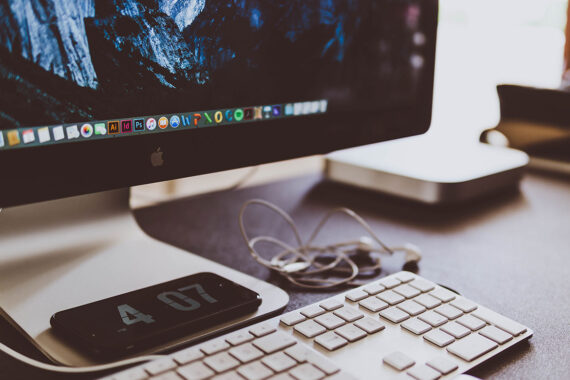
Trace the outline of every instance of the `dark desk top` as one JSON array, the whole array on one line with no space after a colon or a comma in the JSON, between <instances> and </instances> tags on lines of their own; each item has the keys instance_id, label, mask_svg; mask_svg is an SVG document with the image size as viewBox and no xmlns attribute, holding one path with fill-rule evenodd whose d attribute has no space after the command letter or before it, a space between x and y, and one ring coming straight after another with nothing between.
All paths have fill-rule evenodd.
<instances>
[{"instance_id":1,"label":"dark desk top","mask_svg":"<svg viewBox=\"0 0 570 380\"><path fill-rule=\"evenodd\" d=\"M570 368L570 288L568 284L570 271L570 180L531 174L523 180L520 192L507 193L461 205L438 207L423 206L327 182L316 175L229 192L222 192L192 197L137 211L136 216L142 228L154 237L281 286L289 292L291 299L288 310L295 309L332 295L334 291L328 292L307 291L290 286L251 259L239 232L237 217L241 204L250 198L263 198L280 206L293 216L305 238L325 212L334 206L345 206L353 209L366 219L389 246L411 241L422 249L423 257L418 273L427 278L456 290L467 297L506 315L532 328L535 334L528 343L517 346L472 371L473 375L484 378L567 378ZM20 364L0 353L0 378L90 379L94 376L76 376L48 375ZM250 221L252 230L283 237L290 237L283 223L268 211L252 209ZM357 237L363 235L358 224L339 216L331 222L323 232L323 241ZM6 323L0 323L1 341L29 355L33 354L31 349ZM384 258L383 275L401 270L403 258L398 255Z\"/></svg>"}]
</instances>

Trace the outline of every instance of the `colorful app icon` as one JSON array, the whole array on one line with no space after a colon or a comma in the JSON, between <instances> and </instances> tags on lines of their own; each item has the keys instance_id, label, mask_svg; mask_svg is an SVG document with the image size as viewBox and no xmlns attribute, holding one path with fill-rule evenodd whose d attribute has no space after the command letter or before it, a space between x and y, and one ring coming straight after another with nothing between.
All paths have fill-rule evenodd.
<instances>
[{"instance_id":1,"label":"colorful app icon","mask_svg":"<svg viewBox=\"0 0 570 380\"><path fill-rule=\"evenodd\" d=\"M136 119L134 120L133 121L133 128L135 132L145 131L144 119Z\"/></svg>"},{"instance_id":2,"label":"colorful app icon","mask_svg":"<svg viewBox=\"0 0 570 380\"><path fill-rule=\"evenodd\" d=\"M303 103L294 103L294 115L297 116L302 115L303 105Z\"/></svg>"},{"instance_id":3,"label":"colorful app icon","mask_svg":"<svg viewBox=\"0 0 570 380\"><path fill-rule=\"evenodd\" d=\"M107 124L109 134L116 134L120 133L120 130L119 121L109 121Z\"/></svg>"},{"instance_id":4,"label":"colorful app icon","mask_svg":"<svg viewBox=\"0 0 570 380\"><path fill-rule=\"evenodd\" d=\"M204 116L206 120L207 124L209 124L213 123L213 120L210 114L206 112L204 112Z\"/></svg>"},{"instance_id":5,"label":"colorful app icon","mask_svg":"<svg viewBox=\"0 0 570 380\"><path fill-rule=\"evenodd\" d=\"M202 115L199 113L194 113L193 116L193 120L194 126L198 126L199 123L202 118Z\"/></svg>"},{"instance_id":6,"label":"colorful app icon","mask_svg":"<svg viewBox=\"0 0 570 380\"><path fill-rule=\"evenodd\" d=\"M4 137L2 131L0 131L0 149L2 146L3 148L5 144L4 140Z\"/></svg>"},{"instance_id":7,"label":"colorful app icon","mask_svg":"<svg viewBox=\"0 0 570 380\"><path fill-rule=\"evenodd\" d=\"M178 128L180 125L180 117L176 115L175 115L170 118L170 125L174 128Z\"/></svg>"},{"instance_id":8,"label":"colorful app icon","mask_svg":"<svg viewBox=\"0 0 570 380\"><path fill-rule=\"evenodd\" d=\"M153 118L148 118L146 121L146 125L147 129L151 131L156 129L157 125L157 123L155 119Z\"/></svg>"},{"instance_id":9,"label":"colorful app icon","mask_svg":"<svg viewBox=\"0 0 570 380\"><path fill-rule=\"evenodd\" d=\"M247 120L252 120L254 116L254 112L253 108L246 108L244 111L244 119Z\"/></svg>"},{"instance_id":10,"label":"colorful app icon","mask_svg":"<svg viewBox=\"0 0 570 380\"><path fill-rule=\"evenodd\" d=\"M272 107L270 106L264 106L263 109L263 118L266 119L271 117L272 115Z\"/></svg>"},{"instance_id":11,"label":"colorful app icon","mask_svg":"<svg viewBox=\"0 0 570 380\"><path fill-rule=\"evenodd\" d=\"M168 122L169 124L168 118L164 117L161 117L159 120L158 125L160 129L164 129L168 127Z\"/></svg>"},{"instance_id":12,"label":"colorful app icon","mask_svg":"<svg viewBox=\"0 0 570 380\"><path fill-rule=\"evenodd\" d=\"M83 124L80 130L81 135L85 138L88 138L92 136L93 134L93 128L91 124L86 124L88 123L84 124Z\"/></svg>"},{"instance_id":13,"label":"colorful app icon","mask_svg":"<svg viewBox=\"0 0 570 380\"><path fill-rule=\"evenodd\" d=\"M97 123L94 125L94 129L95 135L105 135L107 134L107 130L104 123Z\"/></svg>"},{"instance_id":14,"label":"colorful app icon","mask_svg":"<svg viewBox=\"0 0 570 380\"><path fill-rule=\"evenodd\" d=\"M234 112L234 120L238 122L243 120L244 118L244 111L241 109L236 109Z\"/></svg>"},{"instance_id":15,"label":"colorful app icon","mask_svg":"<svg viewBox=\"0 0 570 380\"><path fill-rule=\"evenodd\" d=\"M327 110L328 105L328 101L326 100L321 100L320 103L320 112L325 113Z\"/></svg>"},{"instance_id":16,"label":"colorful app icon","mask_svg":"<svg viewBox=\"0 0 570 380\"><path fill-rule=\"evenodd\" d=\"M40 143L44 143L50 141L51 139L50 133L48 127L42 127L44 128L40 128L37 130L38 134L38 139Z\"/></svg>"},{"instance_id":17,"label":"colorful app icon","mask_svg":"<svg viewBox=\"0 0 570 380\"><path fill-rule=\"evenodd\" d=\"M272 108L272 115L273 117L277 117L281 116L282 110L282 109L281 105L274 105Z\"/></svg>"},{"instance_id":18,"label":"colorful app icon","mask_svg":"<svg viewBox=\"0 0 570 380\"><path fill-rule=\"evenodd\" d=\"M220 111L216 111L214 114L214 119L217 124L222 123L224 119L223 117L223 113Z\"/></svg>"},{"instance_id":19,"label":"colorful app icon","mask_svg":"<svg viewBox=\"0 0 570 380\"><path fill-rule=\"evenodd\" d=\"M263 111L262 107L254 107L254 120L262 119L263 117Z\"/></svg>"},{"instance_id":20,"label":"colorful app icon","mask_svg":"<svg viewBox=\"0 0 570 380\"><path fill-rule=\"evenodd\" d=\"M121 123L121 129L122 133L128 133L132 132L132 120L122 120Z\"/></svg>"},{"instance_id":21,"label":"colorful app icon","mask_svg":"<svg viewBox=\"0 0 570 380\"><path fill-rule=\"evenodd\" d=\"M24 144L28 144L34 142L35 140L35 134L33 129L27 129L22 132L22 140Z\"/></svg>"},{"instance_id":22,"label":"colorful app icon","mask_svg":"<svg viewBox=\"0 0 570 380\"><path fill-rule=\"evenodd\" d=\"M307 115L311 113L311 102L303 102L302 105L302 113L303 115Z\"/></svg>"},{"instance_id":23,"label":"colorful app icon","mask_svg":"<svg viewBox=\"0 0 570 380\"><path fill-rule=\"evenodd\" d=\"M70 139L75 139L79 137L80 135L79 130L77 125L74 125L66 127L67 138Z\"/></svg>"},{"instance_id":24,"label":"colorful app icon","mask_svg":"<svg viewBox=\"0 0 570 380\"><path fill-rule=\"evenodd\" d=\"M293 104L289 103L290 104L286 104L285 109L285 113L284 111L285 116L292 116L294 112L294 108Z\"/></svg>"},{"instance_id":25,"label":"colorful app icon","mask_svg":"<svg viewBox=\"0 0 570 380\"><path fill-rule=\"evenodd\" d=\"M192 126L192 124L191 115L181 115L181 122L184 127L188 127Z\"/></svg>"},{"instance_id":26,"label":"colorful app icon","mask_svg":"<svg viewBox=\"0 0 570 380\"><path fill-rule=\"evenodd\" d=\"M64 139L65 138L63 126L57 126L53 128L52 129L53 136L55 141L59 141Z\"/></svg>"},{"instance_id":27,"label":"colorful app icon","mask_svg":"<svg viewBox=\"0 0 570 380\"><path fill-rule=\"evenodd\" d=\"M20 140L19 131L17 130L12 130L7 132L7 137L9 146L14 146L20 144Z\"/></svg>"}]
</instances>

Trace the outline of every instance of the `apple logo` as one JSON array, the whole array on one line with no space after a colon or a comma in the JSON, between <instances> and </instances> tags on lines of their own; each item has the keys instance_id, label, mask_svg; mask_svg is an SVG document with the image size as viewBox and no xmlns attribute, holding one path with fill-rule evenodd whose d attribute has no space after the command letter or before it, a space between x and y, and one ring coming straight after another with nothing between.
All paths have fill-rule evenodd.
<instances>
[{"instance_id":1,"label":"apple logo","mask_svg":"<svg viewBox=\"0 0 570 380\"><path fill-rule=\"evenodd\" d=\"M164 164L163 153L165 152L162 152L160 147L158 147L151 155L150 157L151 163L153 167L159 167L163 165Z\"/></svg>"}]
</instances>

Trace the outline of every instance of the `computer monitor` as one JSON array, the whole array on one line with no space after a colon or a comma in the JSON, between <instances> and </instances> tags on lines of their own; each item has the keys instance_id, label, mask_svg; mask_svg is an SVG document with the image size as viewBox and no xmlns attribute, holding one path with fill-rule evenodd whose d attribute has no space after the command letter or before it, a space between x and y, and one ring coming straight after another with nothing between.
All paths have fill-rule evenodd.
<instances>
[{"instance_id":1,"label":"computer monitor","mask_svg":"<svg viewBox=\"0 0 570 380\"><path fill-rule=\"evenodd\" d=\"M214 0L123 0L24 2L13 0L0 3L0 161L1 165L0 208L270 162L423 133L430 124L437 16L437 0Z\"/></svg>"},{"instance_id":2,"label":"computer monitor","mask_svg":"<svg viewBox=\"0 0 570 380\"><path fill-rule=\"evenodd\" d=\"M437 0L72 0L26 1L9 0L0 2L0 207L5 207L0 216L0 314L7 318L51 359L70 365L88 365L94 362L54 335L48 324L52 313L198 272L212 271L258 292L264 300L256 313L215 329L230 328L284 309L289 296L282 290L258 279L150 238L139 229L127 206L128 192L123 189L136 185L314 154L426 132L430 123L437 19ZM205 337L215 331L201 331L155 349L159 351Z\"/></svg>"}]
</instances>

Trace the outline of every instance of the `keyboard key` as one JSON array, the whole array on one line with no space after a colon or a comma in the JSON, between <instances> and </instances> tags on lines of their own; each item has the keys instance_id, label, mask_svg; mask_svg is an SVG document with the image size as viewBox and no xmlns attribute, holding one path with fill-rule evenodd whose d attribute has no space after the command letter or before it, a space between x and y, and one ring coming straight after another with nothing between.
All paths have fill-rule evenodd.
<instances>
[{"instance_id":1,"label":"keyboard key","mask_svg":"<svg viewBox=\"0 0 570 380\"><path fill-rule=\"evenodd\" d=\"M426 310L426 308L412 300L408 300L406 301L401 303L397 305L397 307L412 316L416 316L416 315L420 314Z\"/></svg>"},{"instance_id":2,"label":"keyboard key","mask_svg":"<svg viewBox=\"0 0 570 380\"><path fill-rule=\"evenodd\" d=\"M365 316L364 315L361 311L351 307L345 306L345 307L338 309L333 312L334 314L348 322L353 322Z\"/></svg>"},{"instance_id":3,"label":"keyboard key","mask_svg":"<svg viewBox=\"0 0 570 380\"><path fill-rule=\"evenodd\" d=\"M426 340L440 347L443 347L451 343L455 340L452 336L440 330L433 330L423 336Z\"/></svg>"},{"instance_id":4,"label":"keyboard key","mask_svg":"<svg viewBox=\"0 0 570 380\"><path fill-rule=\"evenodd\" d=\"M436 288L436 289L429 293L431 295L436 298L437 298L443 302L448 302L455 299L456 297L455 293L443 288Z\"/></svg>"},{"instance_id":5,"label":"keyboard key","mask_svg":"<svg viewBox=\"0 0 570 380\"><path fill-rule=\"evenodd\" d=\"M442 326L440 329L445 332L453 336L454 338L459 339L464 337L470 334L471 330L453 321Z\"/></svg>"},{"instance_id":6,"label":"keyboard key","mask_svg":"<svg viewBox=\"0 0 570 380\"><path fill-rule=\"evenodd\" d=\"M425 365L419 365L414 367L407 371L407 374L415 379L420 380L435 380L441 377L441 374L437 371Z\"/></svg>"},{"instance_id":7,"label":"keyboard key","mask_svg":"<svg viewBox=\"0 0 570 380\"><path fill-rule=\"evenodd\" d=\"M405 300L406 299L402 296L390 290L381 293L376 296L376 297L382 300L390 305L394 305L399 303Z\"/></svg>"},{"instance_id":8,"label":"keyboard key","mask_svg":"<svg viewBox=\"0 0 570 380\"><path fill-rule=\"evenodd\" d=\"M262 359L262 363L269 367L275 372L282 372L289 369L294 367L297 363L296 361L282 352L278 352L268 356Z\"/></svg>"},{"instance_id":9,"label":"keyboard key","mask_svg":"<svg viewBox=\"0 0 570 380\"><path fill-rule=\"evenodd\" d=\"M340 368L336 365L330 360L314 352L310 352L307 356L307 361L327 375L331 375L336 373L340 371Z\"/></svg>"},{"instance_id":10,"label":"keyboard key","mask_svg":"<svg viewBox=\"0 0 570 380\"><path fill-rule=\"evenodd\" d=\"M267 354L271 354L296 344L297 340L290 336L280 332L276 332L271 334L255 340L253 341L253 345L260 349Z\"/></svg>"},{"instance_id":11,"label":"keyboard key","mask_svg":"<svg viewBox=\"0 0 570 380\"><path fill-rule=\"evenodd\" d=\"M323 333L327 331L327 329L321 325L312 320L308 320L298 324L294 326L294 330L300 333L308 338L312 338Z\"/></svg>"},{"instance_id":12,"label":"keyboard key","mask_svg":"<svg viewBox=\"0 0 570 380\"><path fill-rule=\"evenodd\" d=\"M402 327L411 332L417 335L420 335L432 329L430 325L419 320L414 318L406 321L401 324Z\"/></svg>"},{"instance_id":13,"label":"keyboard key","mask_svg":"<svg viewBox=\"0 0 570 380\"><path fill-rule=\"evenodd\" d=\"M233 333L226 337L226 342L227 342L233 346L235 346L243 343L248 342L254 339L253 335L246 331L241 331Z\"/></svg>"},{"instance_id":14,"label":"keyboard key","mask_svg":"<svg viewBox=\"0 0 570 380\"><path fill-rule=\"evenodd\" d=\"M494 326L487 326L478 332L482 335L488 338L501 345L511 340L512 339L512 335Z\"/></svg>"},{"instance_id":15,"label":"keyboard key","mask_svg":"<svg viewBox=\"0 0 570 380\"><path fill-rule=\"evenodd\" d=\"M378 282L377 282L370 284L363 288L364 291L371 295L375 295L381 292L386 289L385 287Z\"/></svg>"},{"instance_id":16,"label":"keyboard key","mask_svg":"<svg viewBox=\"0 0 570 380\"><path fill-rule=\"evenodd\" d=\"M372 312L377 312L389 306L387 303L381 300L376 297L369 297L359 302L359 305L367 309Z\"/></svg>"},{"instance_id":17,"label":"keyboard key","mask_svg":"<svg viewBox=\"0 0 570 380\"><path fill-rule=\"evenodd\" d=\"M247 343L242 345L235 347L229 350L230 354L237 359L242 363L247 363L254 360L261 358L264 354L250 343Z\"/></svg>"},{"instance_id":18,"label":"keyboard key","mask_svg":"<svg viewBox=\"0 0 570 380\"><path fill-rule=\"evenodd\" d=\"M444 316L449 319L455 319L464 314L463 313L463 312L455 307L450 305L451 304L444 304L434 309L434 311Z\"/></svg>"},{"instance_id":19,"label":"keyboard key","mask_svg":"<svg viewBox=\"0 0 570 380\"><path fill-rule=\"evenodd\" d=\"M438 299L428 294L423 294L413 299L415 300L414 301L429 309L431 309L440 305L441 305L442 302Z\"/></svg>"},{"instance_id":20,"label":"keyboard key","mask_svg":"<svg viewBox=\"0 0 570 380\"><path fill-rule=\"evenodd\" d=\"M295 380L294 378L287 373L282 373L277 375L276 375L269 378L269 380ZM239 380L244 380L240 378Z\"/></svg>"},{"instance_id":21,"label":"keyboard key","mask_svg":"<svg viewBox=\"0 0 570 380\"><path fill-rule=\"evenodd\" d=\"M301 310L301 314L308 318L313 318L324 313L325 313L325 309L324 309L317 305L313 305Z\"/></svg>"},{"instance_id":22,"label":"keyboard key","mask_svg":"<svg viewBox=\"0 0 570 380\"><path fill-rule=\"evenodd\" d=\"M437 357L427 362L426 364L431 367L435 369L444 375L446 375L452 372L458 368L458 365L446 357Z\"/></svg>"},{"instance_id":23,"label":"keyboard key","mask_svg":"<svg viewBox=\"0 0 570 380\"><path fill-rule=\"evenodd\" d=\"M202 358L205 356L198 348L194 347L190 347L190 348L185 349L174 354L173 358L178 364L183 365Z\"/></svg>"},{"instance_id":24,"label":"keyboard key","mask_svg":"<svg viewBox=\"0 0 570 380\"><path fill-rule=\"evenodd\" d=\"M409 318L409 314L395 307L391 307L380 312L379 315L388 320L394 323L399 323Z\"/></svg>"},{"instance_id":25,"label":"keyboard key","mask_svg":"<svg viewBox=\"0 0 570 380\"><path fill-rule=\"evenodd\" d=\"M355 322L354 324L358 327L365 331L369 334L372 334L382 330L385 328L385 325L378 321L374 319L369 317L365 317Z\"/></svg>"},{"instance_id":26,"label":"keyboard key","mask_svg":"<svg viewBox=\"0 0 570 380\"><path fill-rule=\"evenodd\" d=\"M409 283L410 286L415 288L422 292L423 293L433 290L435 288L434 284L425 280L420 279L416 279Z\"/></svg>"},{"instance_id":27,"label":"keyboard key","mask_svg":"<svg viewBox=\"0 0 570 380\"><path fill-rule=\"evenodd\" d=\"M182 380L182 378L174 371L169 371L153 377L149 379L151 380ZM216 378L214 378L212 379L218 380L220 380ZM227 380L231 380L233 379L229 379Z\"/></svg>"},{"instance_id":28,"label":"keyboard key","mask_svg":"<svg viewBox=\"0 0 570 380\"><path fill-rule=\"evenodd\" d=\"M230 345L224 340L220 339L216 339L205 343L203 344L199 347L201 351L205 353L207 355L211 355L226 349L230 347Z\"/></svg>"},{"instance_id":29,"label":"keyboard key","mask_svg":"<svg viewBox=\"0 0 570 380\"><path fill-rule=\"evenodd\" d=\"M341 336L350 342L353 342L363 338L368 335L367 334L367 333L361 329L352 324L347 324L335 330L335 333Z\"/></svg>"},{"instance_id":30,"label":"keyboard key","mask_svg":"<svg viewBox=\"0 0 570 380\"><path fill-rule=\"evenodd\" d=\"M307 318L298 312L291 312L281 317L280 322L288 326L292 326L305 320Z\"/></svg>"},{"instance_id":31,"label":"keyboard key","mask_svg":"<svg viewBox=\"0 0 570 380\"><path fill-rule=\"evenodd\" d=\"M224 372L231 369L238 367L240 363L226 352L222 352L208 357L203 360L206 365L218 373Z\"/></svg>"},{"instance_id":32,"label":"keyboard key","mask_svg":"<svg viewBox=\"0 0 570 380\"><path fill-rule=\"evenodd\" d=\"M309 363L305 363L295 368L289 372L291 376L298 380L319 380L325 378L325 373L324 373Z\"/></svg>"},{"instance_id":33,"label":"keyboard key","mask_svg":"<svg viewBox=\"0 0 570 380\"><path fill-rule=\"evenodd\" d=\"M214 375L215 373L209 368L201 362L193 362L193 363L180 367L177 371L179 375L181 375L184 379L189 380L202 380Z\"/></svg>"},{"instance_id":34,"label":"keyboard key","mask_svg":"<svg viewBox=\"0 0 570 380\"><path fill-rule=\"evenodd\" d=\"M472 361L498 347L496 343L478 334L472 334L450 345L447 349L449 352L469 362Z\"/></svg>"},{"instance_id":35,"label":"keyboard key","mask_svg":"<svg viewBox=\"0 0 570 380\"><path fill-rule=\"evenodd\" d=\"M231 371L220 375L218 375L212 378L212 380L243 380L243 376L242 378L236 371Z\"/></svg>"},{"instance_id":36,"label":"keyboard key","mask_svg":"<svg viewBox=\"0 0 570 380\"><path fill-rule=\"evenodd\" d=\"M475 317L472 315L464 315L457 319L457 323L458 323L468 328L473 331L476 331L480 329L486 325L486 323L480 319Z\"/></svg>"},{"instance_id":37,"label":"keyboard key","mask_svg":"<svg viewBox=\"0 0 570 380\"><path fill-rule=\"evenodd\" d=\"M260 362L260 361L256 361L245 365L241 367L237 370L239 374L249 380L262 380L267 378L272 375L274 372Z\"/></svg>"},{"instance_id":38,"label":"keyboard key","mask_svg":"<svg viewBox=\"0 0 570 380\"><path fill-rule=\"evenodd\" d=\"M477 309L477 305L475 303L464 298L457 298L450 303L450 304L455 307L466 313L468 313Z\"/></svg>"},{"instance_id":39,"label":"keyboard key","mask_svg":"<svg viewBox=\"0 0 570 380\"><path fill-rule=\"evenodd\" d=\"M472 315L497 327L505 331L514 336L517 336L527 331L527 329L522 325L508 318L501 315L485 309L480 309L472 313Z\"/></svg>"},{"instance_id":40,"label":"keyboard key","mask_svg":"<svg viewBox=\"0 0 570 380\"><path fill-rule=\"evenodd\" d=\"M257 325L253 327L248 331L256 337L261 337L267 335L276 331L276 329L272 324L267 323L263 324Z\"/></svg>"},{"instance_id":41,"label":"keyboard key","mask_svg":"<svg viewBox=\"0 0 570 380\"><path fill-rule=\"evenodd\" d=\"M341 308L343 305L344 304L340 301L336 299L329 299L325 301L324 301L318 305L320 306L324 309L328 311L332 311Z\"/></svg>"},{"instance_id":42,"label":"keyboard key","mask_svg":"<svg viewBox=\"0 0 570 380\"><path fill-rule=\"evenodd\" d=\"M326 349L332 351L344 346L349 342L340 336L331 331L321 335L316 338L314 341Z\"/></svg>"},{"instance_id":43,"label":"keyboard key","mask_svg":"<svg viewBox=\"0 0 570 380\"><path fill-rule=\"evenodd\" d=\"M448 319L440 314L436 313L430 310L420 315L418 318L434 327L438 327L438 326L442 325L448 321Z\"/></svg>"},{"instance_id":44,"label":"keyboard key","mask_svg":"<svg viewBox=\"0 0 570 380\"><path fill-rule=\"evenodd\" d=\"M157 375L177 367L176 363L172 359L168 358L156 360L148 363L143 368L151 375Z\"/></svg>"},{"instance_id":45,"label":"keyboard key","mask_svg":"<svg viewBox=\"0 0 570 380\"><path fill-rule=\"evenodd\" d=\"M402 371L414 365L415 361L403 353L398 351L395 351L388 355L383 358L383 362L389 365L398 371Z\"/></svg>"},{"instance_id":46,"label":"keyboard key","mask_svg":"<svg viewBox=\"0 0 570 380\"><path fill-rule=\"evenodd\" d=\"M302 363L306 362L308 357L309 357L312 352L307 348L302 345L298 344L289 348L284 351L287 355L291 357L299 363Z\"/></svg>"},{"instance_id":47,"label":"keyboard key","mask_svg":"<svg viewBox=\"0 0 570 380\"><path fill-rule=\"evenodd\" d=\"M348 293L347 293L345 297L349 300L355 302L357 302L367 297L368 297L368 293L362 290L355 290Z\"/></svg>"},{"instance_id":48,"label":"keyboard key","mask_svg":"<svg viewBox=\"0 0 570 380\"><path fill-rule=\"evenodd\" d=\"M405 284L404 284L394 288L393 291L401 295L406 298L412 298L422 293L418 290L419 289L414 288L409 285Z\"/></svg>"},{"instance_id":49,"label":"keyboard key","mask_svg":"<svg viewBox=\"0 0 570 380\"><path fill-rule=\"evenodd\" d=\"M136 368L129 369L118 373L114 376L111 378L114 380L141 380L148 379L148 374L140 367L134 367Z\"/></svg>"},{"instance_id":50,"label":"keyboard key","mask_svg":"<svg viewBox=\"0 0 570 380\"><path fill-rule=\"evenodd\" d=\"M387 289L390 289L402 283L395 277L387 277L389 278L385 278L379 281L379 283Z\"/></svg>"},{"instance_id":51,"label":"keyboard key","mask_svg":"<svg viewBox=\"0 0 570 380\"><path fill-rule=\"evenodd\" d=\"M328 313L317 317L315 320L318 323L330 330L332 330L345 324L346 322L342 319L332 313Z\"/></svg>"},{"instance_id":52,"label":"keyboard key","mask_svg":"<svg viewBox=\"0 0 570 380\"><path fill-rule=\"evenodd\" d=\"M395 276L397 279L403 283L409 282L415 279L416 278L415 275L409 272L404 271Z\"/></svg>"}]
</instances>

